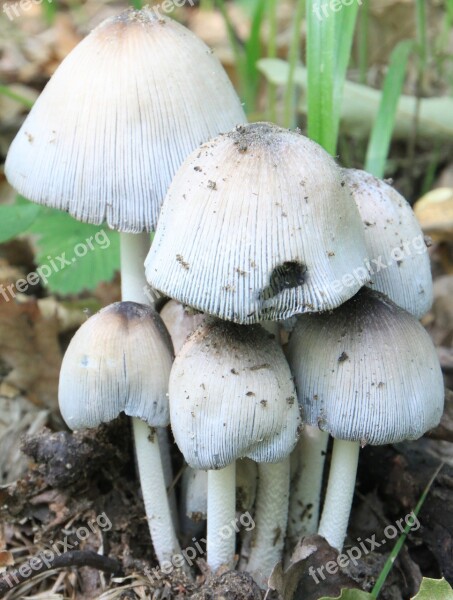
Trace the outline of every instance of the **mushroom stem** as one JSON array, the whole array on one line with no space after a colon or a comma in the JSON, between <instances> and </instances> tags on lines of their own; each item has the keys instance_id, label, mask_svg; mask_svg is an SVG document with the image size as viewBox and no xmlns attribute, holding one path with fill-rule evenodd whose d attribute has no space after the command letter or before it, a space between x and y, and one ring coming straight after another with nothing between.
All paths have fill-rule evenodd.
<instances>
[{"instance_id":1,"label":"mushroom stem","mask_svg":"<svg viewBox=\"0 0 453 600\"><path fill-rule=\"evenodd\" d=\"M321 491L326 450L329 437L328 433L322 431L317 427L306 425L292 454L292 458L296 460L298 465L296 474L291 486L288 527L288 536L291 549L303 535L314 534L318 527Z\"/></svg>"},{"instance_id":2,"label":"mushroom stem","mask_svg":"<svg viewBox=\"0 0 453 600\"><path fill-rule=\"evenodd\" d=\"M155 430L151 428L143 421L137 418L132 418L138 466L145 509L155 553L162 568L164 561L172 561L173 557L181 553L180 545L177 539L170 510L162 465L158 436ZM188 572L188 567L186 563L183 568Z\"/></svg>"},{"instance_id":3,"label":"mushroom stem","mask_svg":"<svg viewBox=\"0 0 453 600\"><path fill-rule=\"evenodd\" d=\"M258 467L259 471L259 479L255 519L256 529L247 569L261 587L266 588L268 579L274 567L281 559L287 524L290 477L290 458L288 457L277 463L260 463Z\"/></svg>"},{"instance_id":4,"label":"mushroom stem","mask_svg":"<svg viewBox=\"0 0 453 600\"><path fill-rule=\"evenodd\" d=\"M147 231L138 234L120 233L121 277L121 286L122 300L140 303L148 306L152 306L153 302L149 294L145 294L148 287L145 275L144 266L144 262L150 247L150 235ZM169 446L168 435L165 428L159 428L158 434L166 486L168 489L173 481L173 474L171 462L171 455ZM174 490L170 494L170 504L173 520L176 527L178 519ZM141 484L143 488L142 480Z\"/></svg>"},{"instance_id":5,"label":"mushroom stem","mask_svg":"<svg viewBox=\"0 0 453 600\"><path fill-rule=\"evenodd\" d=\"M331 546L341 552L346 535L354 492L360 447L360 443L335 438L334 442L327 489L318 533L326 539Z\"/></svg>"},{"instance_id":6,"label":"mushroom stem","mask_svg":"<svg viewBox=\"0 0 453 600\"><path fill-rule=\"evenodd\" d=\"M207 562L213 573L222 566L232 569L234 565L235 543L236 539L234 526L235 522L236 498L236 488L235 484L236 474L236 463L235 462L222 469L208 471L207 550Z\"/></svg>"},{"instance_id":7,"label":"mushroom stem","mask_svg":"<svg viewBox=\"0 0 453 600\"><path fill-rule=\"evenodd\" d=\"M150 297L145 292L147 285L144 269L144 262L150 247L150 233L143 232L138 234L120 233L121 276L121 281L122 297L123 301L131 301L147 305L151 305Z\"/></svg>"}]
</instances>

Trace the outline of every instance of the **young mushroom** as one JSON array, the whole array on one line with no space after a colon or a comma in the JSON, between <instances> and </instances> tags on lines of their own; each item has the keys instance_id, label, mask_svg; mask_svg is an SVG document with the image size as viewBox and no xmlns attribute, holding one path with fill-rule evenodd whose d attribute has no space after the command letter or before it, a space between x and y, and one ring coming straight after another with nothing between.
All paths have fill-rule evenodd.
<instances>
[{"instance_id":1,"label":"young mushroom","mask_svg":"<svg viewBox=\"0 0 453 600\"><path fill-rule=\"evenodd\" d=\"M363 229L357 209L345 186L336 163L320 146L297 132L292 132L268 123L255 123L242 126L205 144L187 158L172 182L163 206L153 246L146 260L147 278L151 285L165 294L206 313L243 324L283 319L295 314L335 308L354 294L369 278L363 265L366 255ZM343 283L343 277L353 272L358 273L351 283Z\"/></svg>"},{"instance_id":2,"label":"young mushroom","mask_svg":"<svg viewBox=\"0 0 453 600\"><path fill-rule=\"evenodd\" d=\"M253 569L258 565L260 579L268 577L274 565L279 561L286 527L289 485L289 454L296 442L301 423L291 374L280 346L259 326L247 327L210 319L198 328L186 342L175 360L171 373L169 389L171 422L175 440L191 468L208 470L208 511L207 558L209 566L214 570L222 566L233 567L235 535L226 537L222 534L235 518L235 461L239 458L248 457L259 463L259 486L256 522L255 558L251 562ZM272 490L263 489L263 479Z\"/></svg>"},{"instance_id":3,"label":"young mushroom","mask_svg":"<svg viewBox=\"0 0 453 600\"><path fill-rule=\"evenodd\" d=\"M389 184L364 171L353 169L343 169L343 175L359 210L363 223L371 276L370 288L385 294L394 302L418 318L422 317L431 307L433 296L433 288L429 257L421 227L408 202Z\"/></svg>"},{"instance_id":4,"label":"young mushroom","mask_svg":"<svg viewBox=\"0 0 453 600\"><path fill-rule=\"evenodd\" d=\"M150 307L131 302L120 302L108 306L87 320L74 335L63 358L59 386L59 403L63 418L71 429L93 428L113 420L122 412L132 417L137 442L136 451L147 518L156 555L161 565L181 552L174 529L168 501L157 436L155 428L167 427L169 423L168 383L173 356L170 338L158 314Z\"/></svg>"},{"instance_id":5,"label":"young mushroom","mask_svg":"<svg viewBox=\"0 0 453 600\"><path fill-rule=\"evenodd\" d=\"M353 298L333 312L300 316L289 343L289 359L296 381L299 399L306 422L334 436L333 452L326 496L318 532L334 547L341 551L346 533L353 494L360 446L386 444L418 438L439 422L443 411L444 389L441 368L431 339L415 317L397 306L385 296L365 287Z\"/></svg>"},{"instance_id":6,"label":"young mushroom","mask_svg":"<svg viewBox=\"0 0 453 600\"><path fill-rule=\"evenodd\" d=\"M149 304L143 263L150 246L150 232L156 225L162 201L173 176L187 155L203 141L246 120L241 104L221 64L208 47L189 30L171 19L145 8L141 10L129 9L104 21L73 49L57 69L34 105L10 147L5 164L5 173L12 186L29 200L66 211L78 220L99 225L104 223L120 232L122 300ZM138 422L134 430L137 447L146 445L148 431Z\"/></svg>"}]
</instances>

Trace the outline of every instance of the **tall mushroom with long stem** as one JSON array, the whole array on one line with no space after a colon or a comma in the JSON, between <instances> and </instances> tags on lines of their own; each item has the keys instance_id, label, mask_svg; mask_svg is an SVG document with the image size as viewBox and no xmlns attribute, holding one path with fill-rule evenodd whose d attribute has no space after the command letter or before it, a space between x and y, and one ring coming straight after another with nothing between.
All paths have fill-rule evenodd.
<instances>
[{"instance_id":1,"label":"tall mushroom with long stem","mask_svg":"<svg viewBox=\"0 0 453 600\"><path fill-rule=\"evenodd\" d=\"M171 19L145 8L141 11L130 9L104 21L73 49L60 65L37 100L10 147L5 164L5 173L12 186L32 201L66 211L78 220L99 225L104 223L121 233L122 300L149 304L142 264L150 246L149 232L156 226L162 201L173 176L187 155L202 142L246 120L241 104L220 63L207 46L190 31ZM140 422L133 424L137 453L142 466L141 477L151 480L152 472L145 475L146 461L139 456L146 451L148 432Z\"/></svg>"},{"instance_id":2,"label":"tall mushroom with long stem","mask_svg":"<svg viewBox=\"0 0 453 600\"><path fill-rule=\"evenodd\" d=\"M353 494L360 446L384 444L416 439L439 422L443 411L444 389L441 368L431 339L415 317L397 306L385 296L365 287L353 298L333 312L301 316L289 342L289 356L297 387L299 400L307 423L319 427L334 437L334 446L326 496L318 532L334 547L341 550L346 533Z\"/></svg>"},{"instance_id":3,"label":"tall mushroom with long stem","mask_svg":"<svg viewBox=\"0 0 453 600\"><path fill-rule=\"evenodd\" d=\"M221 534L235 519L235 460L246 456L259 463L264 472L278 475L282 487L272 497L266 496L258 489L258 498L262 498L256 515L258 540L254 551L262 560L253 561L252 567L258 566L260 579L268 575L280 558L287 518L287 498L289 490L289 454L296 444L300 421L292 377L280 346L261 326L246 327L217 320L208 320L191 335L176 358L171 372L169 389L171 424L175 439L187 462L192 468L208 470L208 563L214 571L222 566L232 567L235 547L235 535L226 538Z\"/></svg>"},{"instance_id":4,"label":"tall mushroom with long stem","mask_svg":"<svg viewBox=\"0 0 453 600\"><path fill-rule=\"evenodd\" d=\"M108 306L87 320L74 335L65 354L61 369L59 387L59 404L62 415L70 429L92 428L112 420L122 412L134 418L134 428L139 431L136 441L146 439L145 448L137 447L137 455L140 473L142 477L142 489L148 522L156 555L161 564L180 552L169 506L158 441L155 428L169 425L168 382L173 356L171 341L159 315L150 307L131 302L120 302Z\"/></svg>"}]
</instances>

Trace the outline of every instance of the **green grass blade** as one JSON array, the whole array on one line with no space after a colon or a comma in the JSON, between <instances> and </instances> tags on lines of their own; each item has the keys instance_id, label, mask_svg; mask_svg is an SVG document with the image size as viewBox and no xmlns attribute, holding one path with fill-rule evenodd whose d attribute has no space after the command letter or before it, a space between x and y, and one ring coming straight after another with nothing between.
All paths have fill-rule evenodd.
<instances>
[{"instance_id":1,"label":"green grass blade","mask_svg":"<svg viewBox=\"0 0 453 600\"><path fill-rule=\"evenodd\" d=\"M358 50L359 74L359 82L363 84L367 83L368 59L368 41L369 19L369 3L368 1L361 6L359 14Z\"/></svg>"},{"instance_id":2,"label":"green grass blade","mask_svg":"<svg viewBox=\"0 0 453 600\"><path fill-rule=\"evenodd\" d=\"M131 0L131 4L135 10L140 10L143 8L143 4L142 0Z\"/></svg>"},{"instance_id":3,"label":"green grass blade","mask_svg":"<svg viewBox=\"0 0 453 600\"><path fill-rule=\"evenodd\" d=\"M53 25L54 21L57 14L58 8L56 0L45 0L42 4L42 8L47 25Z\"/></svg>"},{"instance_id":4,"label":"green grass blade","mask_svg":"<svg viewBox=\"0 0 453 600\"><path fill-rule=\"evenodd\" d=\"M336 150L336 139L334 129L334 93L336 37L335 32L335 13L332 12L326 16L321 14L321 0L307 0L306 18L307 22L307 47L308 91L307 95L308 115L308 135L333 155Z\"/></svg>"},{"instance_id":5,"label":"green grass blade","mask_svg":"<svg viewBox=\"0 0 453 600\"><path fill-rule=\"evenodd\" d=\"M405 540L413 525L413 524L407 524L402 534L397 541L384 565L380 574L371 592L372 598L377 598L385 582L387 577L390 572L399 553L404 544ZM416 517L417 517L435 480L445 463L442 463L436 470L423 491L421 496L416 506L413 511Z\"/></svg>"},{"instance_id":6,"label":"green grass blade","mask_svg":"<svg viewBox=\"0 0 453 600\"><path fill-rule=\"evenodd\" d=\"M21 104L25 107L30 109L34 103L27 98L21 95L16 93L6 86L0 84L0 95L2 95L16 101Z\"/></svg>"},{"instance_id":7,"label":"green grass blade","mask_svg":"<svg viewBox=\"0 0 453 600\"><path fill-rule=\"evenodd\" d=\"M365 165L365 170L373 174L377 177L383 177L387 158L390 146L393 128L399 99L402 91L409 57L414 47L414 42L411 40L404 40L395 47L391 55L389 67L384 82L381 100L378 112L371 134L367 150Z\"/></svg>"},{"instance_id":8,"label":"green grass blade","mask_svg":"<svg viewBox=\"0 0 453 600\"><path fill-rule=\"evenodd\" d=\"M447 18L449 26L452 26L453 24L453 0L446 0L445 3L446 6Z\"/></svg>"},{"instance_id":9,"label":"green grass blade","mask_svg":"<svg viewBox=\"0 0 453 600\"><path fill-rule=\"evenodd\" d=\"M266 12L265 10L266 6L266 2L259 2L256 6L252 21L250 35L245 45L245 68L249 91L249 102L254 104L249 109L255 109L256 100L258 93L258 88L261 75L257 68L257 63L261 56L261 32L262 26Z\"/></svg>"},{"instance_id":10,"label":"green grass blade","mask_svg":"<svg viewBox=\"0 0 453 600\"><path fill-rule=\"evenodd\" d=\"M336 45L335 54L336 58L335 69L334 92L333 104L334 108L334 120L333 125L334 129L333 136L335 140L335 147L337 142L341 108L341 100L343 92L343 88L346 77L347 70L350 60L359 5L355 3L350 6L344 6L335 19L335 25Z\"/></svg>"},{"instance_id":11,"label":"green grass blade","mask_svg":"<svg viewBox=\"0 0 453 600\"><path fill-rule=\"evenodd\" d=\"M428 51L427 19L426 14L426 5L425 0L416 0L416 15L417 37L419 57L419 67L423 72L427 64Z\"/></svg>"},{"instance_id":12,"label":"green grass blade","mask_svg":"<svg viewBox=\"0 0 453 600\"><path fill-rule=\"evenodd\" d=\"M278 29L277 27L278 23L277 14L278 0L268 0L268 15L269 29L268 58L272 59L277 57L277 39ZM268 119L272 122L277 122L277 86L268 80L267 102L268 108Z\"/></svg>"},{"instance_id":13,"label":"green grass blade","mask_svg":"<svg viewBox=\"0 0 453 600\"><path fill-rule=\"evenodd\" d=\"M300 31L305 9L305 0L298 0L294 19L292 36L288 55L289 71L287 83L285 90L284 103L284 123L286 127L293 127L295 123L296 104L295 99L295 90L296 88L294 78L295 72L299 58L300 50ZM307 0L307 11L308 5L309 0Z\"/></svg>"}]
</instances>

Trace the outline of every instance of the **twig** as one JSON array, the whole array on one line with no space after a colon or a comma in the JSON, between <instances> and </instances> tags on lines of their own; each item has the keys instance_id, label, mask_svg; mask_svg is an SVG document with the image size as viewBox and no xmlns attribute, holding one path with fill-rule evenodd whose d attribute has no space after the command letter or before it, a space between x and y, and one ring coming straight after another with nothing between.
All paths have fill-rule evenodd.
<instances>
[{"instance_id":1,"label":"twig","mask_svg":"<svg viewBox=\"0 0 453 600\"><path fill-rule=\"evenodd\" d=\"M90 567L102 571L118 575L122 575L122 568L120 564L117 560L98 554L93 551L70 551L55 557L52 560L42 561L40 566L36 566L37 556L28 562L21 565L19 569L4 574L0 579L0 598L5 593L25 582L46 571L70 567ZM27 575L22 574L29 572Z\"/></svg>"}]
</instances>

